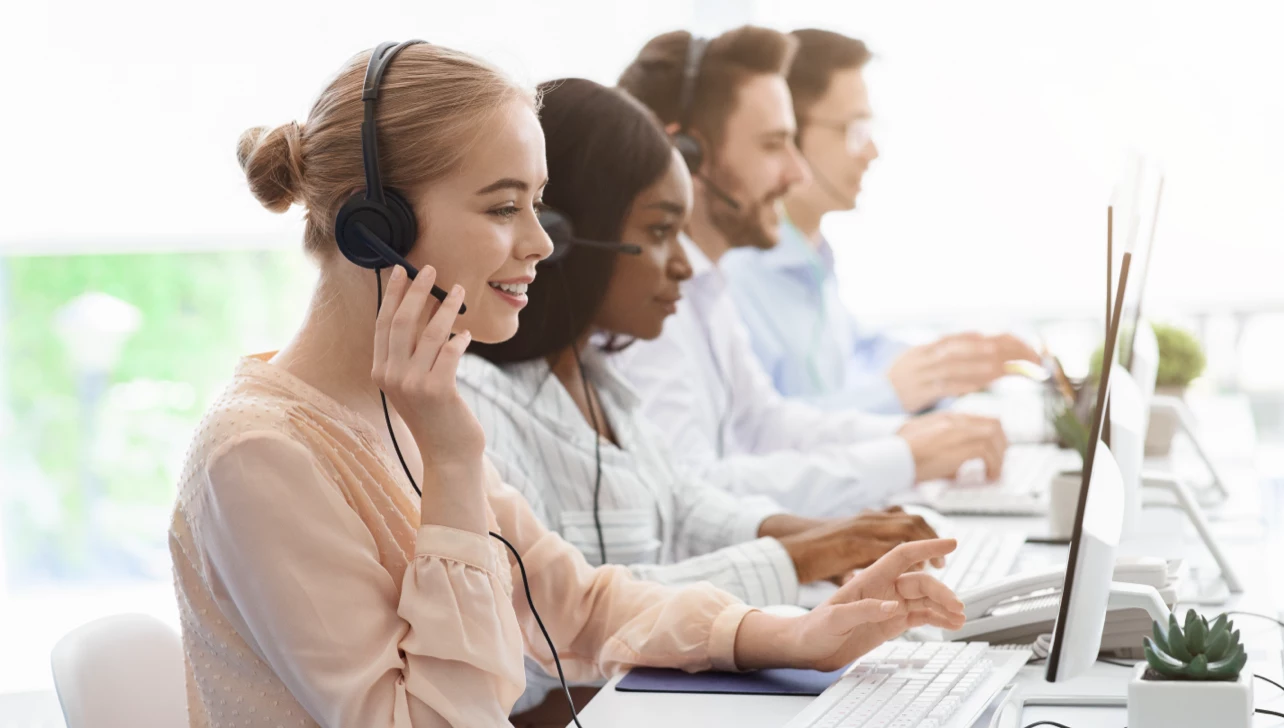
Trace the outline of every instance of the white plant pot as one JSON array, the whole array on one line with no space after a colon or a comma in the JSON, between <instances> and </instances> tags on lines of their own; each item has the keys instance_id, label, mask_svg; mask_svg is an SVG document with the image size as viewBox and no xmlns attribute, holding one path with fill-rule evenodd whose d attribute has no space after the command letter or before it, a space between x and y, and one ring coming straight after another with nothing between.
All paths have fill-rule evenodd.
<instances>
[{"instance_id":1,"label":"white plant pot","mask_svg":"<svg viewBox=\"0 0 1284 728\"><path fill-rule=\"evenodd\" d=\"M1142 677L1148 665L1143 661L1136 666L1128 690L1128 728L1251 728L1253 715L1253 680L1251 672L1243 669L1237 681L1213 681L1207 682L1172 680L1144 680Z\"/></svg>"},{"instance_id":2,"label":"white plant pot","mask_svg":"<svg viewBox=\"0 0 1284 728\"><path fill-rule=\"evenodd\" d=\"M1082 482L1082 470L1060 471L1052 479L1049 490L1048 511L1048 537L1054 539L1068 539L1072 536Z\"/></svg>"},{"instance_id":3,"label":"white plant pot","mask_svg":"<svg viewBox=\"0 0 1284 728\"><path fill-rule=\"evenodd\" d=\"M1149 421L1146 435L1145 452L1146 456L1159 457L1167 456L1170 452L1173 440L1179 425L1178 415L1174 412L1165 410L1157 412L1152 410ZM1185 388L1165 387L1157 389L1156 394L1181 398L1184 394Z\"/></svg>"}]
</instances>

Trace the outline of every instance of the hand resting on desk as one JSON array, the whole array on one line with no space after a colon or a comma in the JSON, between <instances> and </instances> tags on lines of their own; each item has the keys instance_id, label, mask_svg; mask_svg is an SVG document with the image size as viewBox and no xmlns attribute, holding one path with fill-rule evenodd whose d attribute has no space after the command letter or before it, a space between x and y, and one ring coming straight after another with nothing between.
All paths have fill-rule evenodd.
<instances>
[{"instance_id":1,"label":"hand resting on desk","mask_svg":"<svg viewBox=\"0 0 1284 728\"><path fill-rule=\"evenodd\" d=\"M901 544L849 581L824 603L804 616L788 617L752 612L744 618L737 633L735 645L735 664L743 670L773 667L792 667L828 671L837 669L911 628L926 625L955 630L964 625L964 605L946 586L921 570L927 562L944 557L955 549L956 543L953 539L936 539Z\"/></svg>"}]
</instances>

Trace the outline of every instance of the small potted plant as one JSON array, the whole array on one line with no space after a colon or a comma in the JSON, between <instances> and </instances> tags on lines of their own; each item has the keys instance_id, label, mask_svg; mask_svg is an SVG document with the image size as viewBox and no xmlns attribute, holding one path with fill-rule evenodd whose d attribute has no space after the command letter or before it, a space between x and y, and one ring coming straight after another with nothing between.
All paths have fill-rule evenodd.
<instances>
[{"instance_id":1,"label":"small potted plant","mask_svg":"<svg viewBox=\"0 0 1284 728\"><path fill-rule=\"evenodd\" d=\"M1193 334L1181 328L1164 324L1152 324L1159 350L1159 364L1156 382L1156 394L1183 397L1188 386L1204 372L1206 365L1206 357L1200 344ZM1178 426L1176 415L1165 411L1152 414L1147 433L1146 446L1146 455L1163 456L1169 453L1174 435ZM1102 352L1099 348L1093 356L1090 365L1090 377L1095 382L1100 376Z\"/></svg>"},{"instance_id":2,"label":"small potted plant","mask_svg":"<svg viewBox=\"0 0 1284 728\"><path fill-rule=\"evenodd\" d=\"M1057 376L1049 381L1049 389L1045 398L1045 412L1055 434L1059 447L1076 451L1082 460L1086 455L1090 434L1081 405L1088 398L1083 395L1083 389L1075 389L1072 383L1058 370ZM1082 467L1056 472L1050 484L1048 500L1048 537L1053 538L1069 538L1072 532L1082 478Z\"/></svg>"},{"instance_id":3,"label":"small potted plant","mask_svg":"<svg viewBox=\"0 0 1284 728\"><path fill-rule=\"evenodd\" d=\"M1212 623L1192 610L1187 612L1184 627L1180 626L1175 615L1170 616L1167 628L1155 621L1151 635L1144 640L1145 661L1137 665L1128 690L1128 727L1137 728L1250 728L1253 715L1252 675L1243 671L1247 657L1238 632L1226 614L1219 615Z\"/></svg>"}]
</instances>

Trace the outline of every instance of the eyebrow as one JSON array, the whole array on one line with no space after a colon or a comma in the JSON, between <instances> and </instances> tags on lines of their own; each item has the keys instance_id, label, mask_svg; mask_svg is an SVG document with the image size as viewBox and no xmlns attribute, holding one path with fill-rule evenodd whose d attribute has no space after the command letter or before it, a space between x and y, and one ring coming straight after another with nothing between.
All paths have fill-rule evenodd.
<instances>
[{"instance_id":1,"label":"eyebrow","mask_svg":"<svg viewBox=\"0 0 1284 728\"><path fill-rule=\"evenodd\" d=\"M645 209L658 209L666 211L679 216L685 213L686 209L684 204L671 201L659 201L647 205Z\"/></svg>"},{"instance_id":2,"label":"eyebrow","mask_svg":"<svg viewBox=\"0 0 1284 728\"><path fill-rule=\"evenodd\" d=\"M484 195L501 190L508 189L513 189L523 193L530 189L530 185L524 181L514 178L503 178L479 190L476 195ZM540 186L541 189L547 184L547 179Z\"/></svg>"},{"instance_id":3,"label":"eyebrow","mask_svg":"<svg viewBox=\"0 0 1284 728\"><path fill-rule=\"evenodd\" d=\"M786 129L776 129L760 134L759 137L763 140L771 140L786 139L792 137L796 132Z\"/></svg>"}]
</instances>

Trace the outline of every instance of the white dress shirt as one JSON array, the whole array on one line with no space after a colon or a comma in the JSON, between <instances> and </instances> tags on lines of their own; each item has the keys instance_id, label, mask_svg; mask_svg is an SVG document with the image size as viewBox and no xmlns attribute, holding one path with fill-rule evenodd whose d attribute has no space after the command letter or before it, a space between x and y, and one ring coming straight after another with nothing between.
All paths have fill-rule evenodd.
<instances>
[{"instance_id":1,"label":"white dress shirt","mask_svg":"<svg viewBox=\"0 0 1284 728\"><path fill-rule=\"evenodd\" d=\"M598 508L609 562L627 565L638 578L676 585L706 581L754 606L797 603L799 586L791 558L776 539L756 536L762 520L783 510L767 497L735 496L677 468L658 429L643 419L637 394L611 368L594 346L581 354L586 374L599 395L605 415L620 446L601 438L602 477ZM602 563L593 517L596 434L559 380L543 360L497 366L471 353L463 358L457 372L460 392L485 429L488 455L504 482L521 492L540 521L582 552L591 565ZM518 712L534 707L560 683L528 660L528 688L514 709Z\"/></svg>"},{"instance_id":2,"label":"white dress shirt","mask_svg":"<svg viewBox=\"0 0 1284 728\"><path fill-rule=\"evenodd\" d=\"M681 239L694 275L682 285L683 298L657 341L639 341L613 358L627 380L640 391L646 416L660 427L673 451L705 479L733 493L768 495L796 514L817 517L848 514L879 505L911 487L915 479L914 460L907 442L895 435L905 418L852 411L826 411L780 396L758 362L721 272L685 234Z\"/></svg>"}]
</instances>

